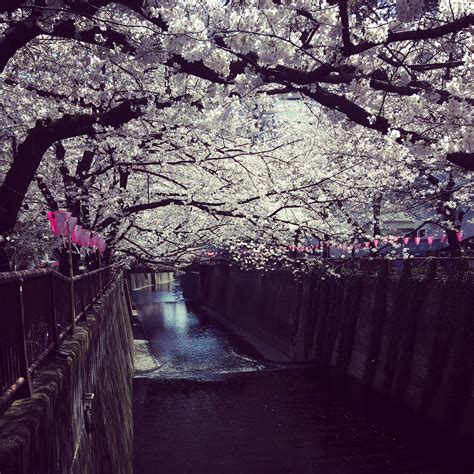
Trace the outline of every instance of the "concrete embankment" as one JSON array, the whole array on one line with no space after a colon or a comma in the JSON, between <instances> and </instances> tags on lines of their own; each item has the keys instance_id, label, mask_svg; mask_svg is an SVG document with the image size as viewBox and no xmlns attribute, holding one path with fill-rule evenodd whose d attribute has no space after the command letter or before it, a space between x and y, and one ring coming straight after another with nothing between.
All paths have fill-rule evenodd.
<instances>
[{"instance_id":1,"label":"concrete embankment","mask_svg":"<svg viewBox=\"0 0 474 474\"><path fill-rule=\"evenodd\" d=\"M364 386L406 407L452 432L472 437L474 422L473 356L474 340L474 319L471 314L474 303L474 283L467 274L450 275L443 277L413 275L401 278L380 275L354 274L338 279L310 275L298 281L289 273L279 272L268 275L217 265L205 265L184 277L182 286L187 294L219 316L219 320L233 329L258 340L294 361L313 361L322 367L333 367L336 373L351 377Z\"/></svg>"}]
</instances>

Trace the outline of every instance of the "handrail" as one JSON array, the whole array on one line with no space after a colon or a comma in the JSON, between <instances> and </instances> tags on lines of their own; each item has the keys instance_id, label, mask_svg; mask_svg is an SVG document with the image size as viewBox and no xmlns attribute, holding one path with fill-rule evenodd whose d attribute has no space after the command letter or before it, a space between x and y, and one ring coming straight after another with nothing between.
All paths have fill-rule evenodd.
<instances>
[{"instance_id":1,"label":"handrail","mask_svg":"<svg viewBox=\"0 0 474 474\"><path fill-rule=\"evenodd\" d=\"M0 273L0 416L6 411L14 400L31 396L32 390L31 380L39 366L54 349L58 349L65 337L73 332L76 322L84 318L87 311L109 285L116 274L114 265L111 265L76 276L71 279L52 269L35 269Z\"/></svg>"},{"instance_id":2,"label":"handrail","mask_svg":"<svg viewBox=\"0 0 474 474\"><path fill-rule=\"evenodd\" d=\"M96 269L86 273L75 275L73 278L74 281L80 280L87 277L98 273L108 268L112 269L115 266L113 265L108 265L110 266L103 267L99 269Z\"/></svg>"},{"instance_id":3,"label":"handrail","mask_svg":"<svg viewBox=\"0 0 474 474\"><path fill-rule=\"evenodd\" d=\"M48 268L46 269L41 269L25 270L15 271L0 273L0 284L8 281L12 281L20 279L20 278L24 280L28 278L36 277L38 276L50 274L53 270Z\"/></svg>"},{"instance_id":4,"label":"handrail","mask_svg":"<svg viewBox=\"0 0 474 474\"><path fill-rule=\"evenodd\" d=\"M43 269L22 270L7 272L0 272L0 284L8 281L12 281L20 279L20 278L24 280L30 278L32 278L43 275L52 274L57 278L62 279L65 281L69 281L69 278L55 270L50 268L45 268Z\"/></svg>"}]
</instances>

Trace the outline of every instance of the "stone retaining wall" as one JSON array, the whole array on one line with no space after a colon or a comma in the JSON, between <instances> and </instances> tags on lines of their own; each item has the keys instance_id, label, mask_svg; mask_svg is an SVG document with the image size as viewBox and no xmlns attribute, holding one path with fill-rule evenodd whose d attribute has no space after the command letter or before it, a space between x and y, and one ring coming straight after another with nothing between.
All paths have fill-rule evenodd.
<instances>
[{"instance_id":1,"label":"stone retaining wall","mask_svg":"<svg viewBox=\"0 0 474 474\"><path fill-rule=\"evenodd\" d=\"M31 398L17 401L0 419L0 474L132 474L133 427L132 416L133 343L129 312L122 278L118 278L87 315L86 320L79 323L75 335L66 339L61 346L61 354L49 356L34 378L34 394ZM95 395L89 403L83 396L89 392Z\"/></svg>"},{"instance_id":2,"label":"stone retaining wall","mask_svg":"<svg viewBox=\"0 0 474 474\"><path fill-rule=\"evenodd\" d=\"M474 284L467 276L452 275L442 280L415 276L398 279L373 275L353 275L340 279L324 278L314 274L298 282L288 273L274 273L268 276L217 265L207 265L199 269L198 300L218 313L232 325L238 326L297 361L314 361L322 366L332 366L339 374L347 374L369 387L458 433L473 436L474 416L474 386L473 382L474 346Z\"/></svg>"}]
</instances>

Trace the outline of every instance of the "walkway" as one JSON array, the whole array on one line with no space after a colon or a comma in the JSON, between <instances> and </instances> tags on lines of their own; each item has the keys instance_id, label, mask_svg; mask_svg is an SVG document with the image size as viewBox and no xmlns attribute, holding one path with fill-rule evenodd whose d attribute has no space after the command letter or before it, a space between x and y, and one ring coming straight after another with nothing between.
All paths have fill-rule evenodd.
<instances>
[{"instance_id":1,"label":"walkway","mask_svg":"<svg viewBox=\"0 0 474 474\"><path fill-rule=\"evenodd\" d=\"M160 367L148 376L134 378L135 474L172 473L411 473L461 472L453 466L443 472L437 461L431 460L403 442L377 423L354 411L331 387L327 374L311 368L283 369L261 363L241 353L242 349L231 337L206 318L190 310L184 302L178 286L171 284L160 287L160 291L142 290L134 295L144 330Z\"/></svg>"}]
</instances>

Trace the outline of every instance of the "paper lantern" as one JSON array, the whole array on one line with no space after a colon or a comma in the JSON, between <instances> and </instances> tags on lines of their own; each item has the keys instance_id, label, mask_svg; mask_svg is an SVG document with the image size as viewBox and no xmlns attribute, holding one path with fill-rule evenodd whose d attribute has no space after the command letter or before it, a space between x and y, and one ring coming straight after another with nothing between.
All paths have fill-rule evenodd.
<instances>
[{"instance_id":1,"label":"paper lantern","mask_svg":"<svg viewBox=\"0 0 474 474\"><path fill-rule=\"evenodd\" d=\"M421 240L421 237L416 236L414 239L416 245L419 245Z\"/></svg>"},{"instance_id":2,"label":"paper lantern","mask_svg":"<svg viewBox=\"0 0 474 474\"><path fill-rule=\"evenodd\" d=\"M447 235L445 234L444 233L440 240L441 244L443 244L447 239Z\"/></svg>"},{"instance_id":3,"label":"paper lantern","mask_svg":"<svg viewBox=\"0 0 474 474\"><path fill-rule=\"evenodd\" d=\"M379 239L374 239L373 242L374 246L377 247L379 243Z\"/></svg>"},{"instance_id":4,"label":"paper lantern","mask_svg":"<svg viewBox=\"0 0 474 474\"><path fill-rule=\"evenodd\" d=\"M368 249L370 245L370 242L365 242L364 244L365 248L367 248Z\"/></svg>"},{"instance_id":5,"label":"paper lantern","mask_svg":"<svg viewBox=\"0 0 474 474\"><path fill-rule=\"evenodd\" d=\"M50 223L50 226L54 236L57 236L58 234L57 219L57 212L53 211L48 211L47 215Z\"/></svg>"},{"instance_id":6,"label":"paper lantern","mask_svg":"<svg viewBox=\"0 0 474 474\"><path fill-rule=\"evenodd\" d=\"M77 218L75 217L69 217L69 219L67 219L64 227L64 231L63 235L68 236L72 236L73 233L77 223Z\"/></svg>"},{"instance_id":7,"label":"paper lantern","mask_svg":"<svg viewBox=\"0 0 474 474\"><path fill-rule=\"evenodd\" d=\"M88 230L83 228L80 235L81 243L82 246L87 247L90 245L90 236L91 232Z\"/></svg>"},{"instance_id":8,"label":"paper lantern","mask_svg":"<svg viewBox=\"0 0 474 474\"><path fill-rule=\"evenodd\" d=\"M56 212L57 231L57 235L67 235L66 222L70 219L72 214L70 212L62 210L60 210Z\"/></svg>"},{"instance_id":9,"label":"paper lantern","mask_svg":"<svg viewBox=\"0 0 474 474\"><path fill-rule=\"evenodd\" d=\"M85 236L86 230L85 228L82 228L79 234L78 240L79 240L81 245L83 245L85 240Z\"/></svg>"},{"instance_id":10,"label":"paper lantern","mask_svg":"<svg viewBox=\"0 0 474 474\"><path fill-rule=\"evenodd\" d=\"M80 236L82 228L82 226L80 225L76 225L73 233L71 237L72 241L77 244L80 245L81 245Z\"/></svg>"},{"instance_id":11,"label":"paper lantern","mask_svg":"<svg viewBox=\"0 0 474 474\"><path fill-rule=\"evenodd\" d=\"M409 241L409 237L403 237L403 244L406 245L407 245Z\"/></svg>"},{"instance_id":12,"label":"paper lantern","mask_svg":"<svg viewBox=\"0 0 474 474\"><path fill-rule=\"evenodd\" d=\"M456 233L457 238L458 242L461 242L462 241L464 237L464 232L462 231L460 231Z\"/></svg>"},{"instance_id":13,"label":"paper lantern","mask_svg":"<svg viewBox=\"0 0 474 474\"><path fill-rule=\"evenodd\" d=\"M427 236L427 241L429 246L431 246L433 243L434 238L430 236L428 238Z\"/></svg>"}]
</instances>

